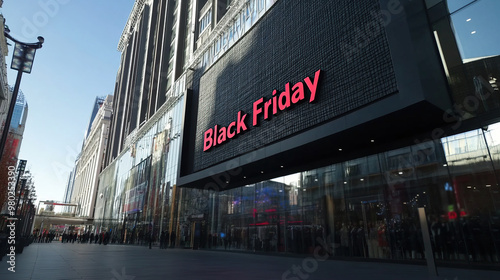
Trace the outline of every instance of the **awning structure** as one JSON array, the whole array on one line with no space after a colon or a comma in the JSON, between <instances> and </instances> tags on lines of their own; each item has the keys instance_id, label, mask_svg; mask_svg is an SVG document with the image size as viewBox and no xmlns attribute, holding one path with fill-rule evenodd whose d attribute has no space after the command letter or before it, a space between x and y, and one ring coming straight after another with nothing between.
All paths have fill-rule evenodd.
<instances>
[{"instance_id":1,"label":"awning structure","mask_svg":"<svg viewBox=\"0 0 500 280\"><path fill-rule=\"evenodd\" d=\"M41 223L43 221L44 224L64 224L77 225L92 224L94 219L78 218L66 217L58 216L36 215L35 218L35 224Z\"/></svg>"}]
</instances>

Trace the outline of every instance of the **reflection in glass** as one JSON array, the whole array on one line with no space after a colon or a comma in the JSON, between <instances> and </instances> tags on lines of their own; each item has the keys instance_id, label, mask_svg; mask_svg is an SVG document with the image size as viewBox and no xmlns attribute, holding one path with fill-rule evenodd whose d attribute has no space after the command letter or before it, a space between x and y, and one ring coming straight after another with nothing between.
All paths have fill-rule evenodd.
<instances>
[{"instance_id":1,"label":"reflection in glass","mask_svg":"<svg viewBox=\"0 0 500 280\"><path fill-rule=\"evenodd\" d=\"M424 260L422 236L418 216L418 207L425 207L435 256L438 261L491 263L500 264L500 199L498 179L500 162L500 123L485 128L471 131L436 140L335 164L217 193L211 191L209 200L215 202L199 206L200 198L193 194L201 191L187 189L183 205L187 209L197 208L198 212L206 211L207 218L201 225L204 236L201 248L211 249L312 254L316 251L335 257L364 258L406 260ZM320 244L329 244L327 248Z\"/></svg>"},{"instance_id":2,"label":"reflection in glass","mask_svg":"<svg viewBox=\"0 0 500 280\"><path fill-rule=\"evenodd\" d=\"M440 5L431 7L434 33L435 40L440 53L444 69L450 86L452 99L455 105L453 111L462 119L468 119L498 109L500 105L499 81L500 77L500 35L498 28L500 21L498 14L500 10L500 2L493 0L479 0L477 1L446 1L441 3L447 4L447 8L440 9ZM436 16L436 10L440 13L447 10L450 12Z\"/></svg>"},{"instance_id":3,"label":"reflection in glass","mask_svg":"<svg viewBox=\"0 0 500 280\"><path fill-rule=\"evenodd\" d=\"M452 13L458 10L463 8L468 5L477 1L478 0L452 0L450 1L448 0L447 3L450 13Z\"/></svg>"},{"instance_id":4,"label":"reflection in glass","mask_svg":"<svg viewBox=\"0 0 500 280\"><path fill-rule=\"evenodd\" d=\"M500 7L500 2L495 0L465 1L447 1L451 16L452 26L456 36L462 59L464 63L481 58L491 56L495 56L500 54L500 35L498 32L498 26L500 26L500 19L499 15ZM473 2L472 4L458 11L451 9L457 6L458 2Z\"/></svg>"}]
</instances>

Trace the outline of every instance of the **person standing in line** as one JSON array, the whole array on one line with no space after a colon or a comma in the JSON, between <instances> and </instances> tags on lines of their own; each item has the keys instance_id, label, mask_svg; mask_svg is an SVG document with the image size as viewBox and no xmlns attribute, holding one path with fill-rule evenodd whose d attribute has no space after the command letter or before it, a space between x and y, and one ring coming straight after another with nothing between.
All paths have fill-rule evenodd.
<instances>
[{"instance_id":1,"label":"person standing in line","mask_svg":"<svg viewBox=\"0 0 500 280\"><path fill-rule=\"evenodd\" d=\"M104 237L103 244L106 245L109 243L110 235L109 231L106 231L104 235Z\"/></svg>"},{"instance_id":2,"label":"person standing in line","mask_svg":"<svg viewBox=\"0 0 500 280\"><path fill-rule=\"evenodd\" d=\"M173 230L170 235L170 247L173 248L175 247L176 237L175 233Z\"/></svg>"}]
</instances>

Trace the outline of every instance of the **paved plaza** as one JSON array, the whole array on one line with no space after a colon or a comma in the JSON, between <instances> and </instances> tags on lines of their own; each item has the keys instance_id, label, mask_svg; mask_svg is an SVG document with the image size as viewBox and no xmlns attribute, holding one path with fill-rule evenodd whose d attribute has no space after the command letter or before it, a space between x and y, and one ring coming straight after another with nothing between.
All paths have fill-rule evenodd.
<instances>
[{"instance_id":1,"label":"paved plaza","mask_svg":"<svg viewBox=\"0 0 500 280\"><path fill-rule=\"evenodd\" d=\"M87 244L35 243L27 247L22 254L16 255L15 272L8 271L7 257L4 257L0 265L0 280L19 280L40 279L44 280L75 279L135 280L156 279L206 279L210 280L231 279L274 279L278 280L285 279L293 280L336 279L402 279L406 280L419 279L429 279L426 266L370 262L335 261L310 258L259 255L259 254L181 249L160 250L157 246L152 248L137 246ZM469 270L446 268L439 268L439 279L459 280L472 279L500 279L500 271Z\"/></svg>"}]
</instances>

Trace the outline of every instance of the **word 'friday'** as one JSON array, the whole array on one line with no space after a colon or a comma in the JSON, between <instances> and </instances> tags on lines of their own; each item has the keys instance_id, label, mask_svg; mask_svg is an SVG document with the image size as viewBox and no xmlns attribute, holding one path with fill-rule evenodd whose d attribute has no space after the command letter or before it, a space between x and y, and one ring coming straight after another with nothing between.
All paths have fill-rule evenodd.
<instances>
[{"instance_id":1,"label":"word 'friday'","mask_svg":"<svg viewBox=\"0 0 500 280\"><path fill-rule=\"evenodd\" d=\"M306 93L305 86L307 87L309 95L309 104L315 101L318 83L321 70L317 70L312 81L309 77L305 77L304 82L299 82L291 87L289 82L285 86L285 90L278 95L277 89L272 92L272 97L265 101L264 96L253 103L253 111L252 126L259 126L259 119L263 116L263 120L268 120L271 115L276 115L280 112L289 108L301 101L306 99ZM204 147L203 151L207 151L211 148L222 144L249 129L248 128L245 120L249 113L243 114L243 111L239 111L237 115L237 120L230 123L227 127L215 125L214 128L207 129L204 133Z\"/></svg>"}]
</instances>

